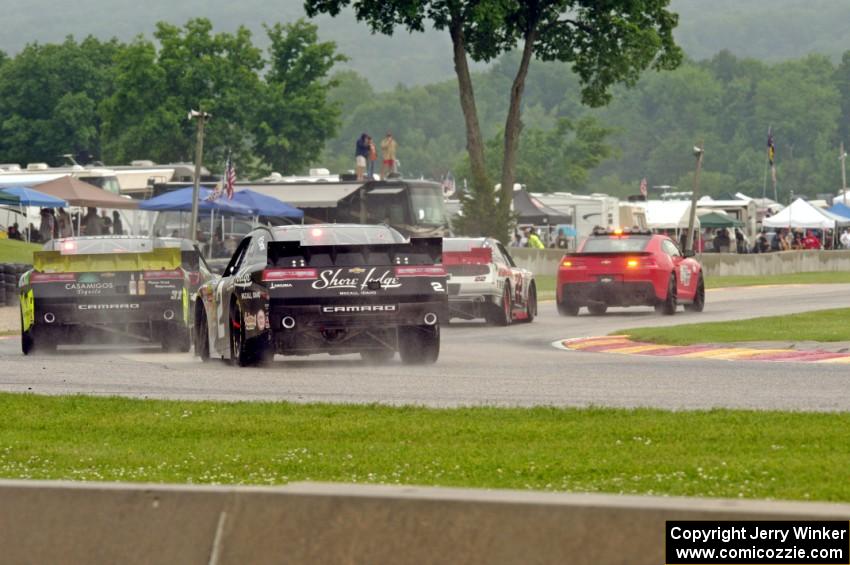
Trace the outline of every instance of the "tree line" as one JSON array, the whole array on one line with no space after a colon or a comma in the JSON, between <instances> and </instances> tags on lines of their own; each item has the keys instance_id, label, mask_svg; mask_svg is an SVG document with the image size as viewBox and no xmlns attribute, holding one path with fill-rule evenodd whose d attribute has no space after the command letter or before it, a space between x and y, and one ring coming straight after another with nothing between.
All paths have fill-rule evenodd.
<instances>
[{"instance_id":1,"label":"tree line","mask_svg":"<svg viewBox=\"0 0 850 565\"><path fill-rule=\"evenodd\" d=\"M273 170L295 171L307 167L337 130L339 110L327 95L334 82L327 77L334 64L344 60L333 42L319 42L316 25L303 21L267 26L268 48L264 51L255 46L250 32L243 26L233 33L215 33L210 22L203 18L191 20L181 28L161 21L151 39L141 36L129 43L88 37L79 42L70 36L61 44L29 44L13 58L0 53L0 163L61 162L63 154L87 155L108 164L123 164L135 159L150 159L160 162L191 161L194 150L196 125L186 118L189 110L201 108L213 116L206 129L205 158L213 170L220 170L229 151L240 167L240 173L259 174Z\"/></svg>"},{"instance_id":2,"label":"tree line","mask_svg":"<svg viewBox=\"0 0 850 565\"><path fill-rule=\"evenodd\" d=\"M839 145L843 139L850 148L850 50L837 65L820 55L771 64L722 52L704 61L685 60L677 70L645 73L633 88L614 87L610 105L592 109L581 103L579 80L564 63L534 61L529 70L523 106L523 124L516 179L534 191L602 192L622 196L637 193L641 178L647 178L650 186L667 185L690 191L693 181L692 146L703 140L706 152L700 184L705 193L715 195L741 192L760 197L767 179L767 195L772 195L770 176L766 174L767 127L774 128L778 190L783 202L793 193L813 196L840 188ZM362 131L392 129L400 144L399 157L405 174L439 179L450 170L458 180L468 175L463 122L454 80L410 88L400 86L391 92L374 92L366 78L349 70L335 75L338 83L329 96L343 106L340 132L325 146L325 162L336 168L351 168L354 138ZM516 53L505 54L489 70L473 74L488 169L498 179L504 113L508 103L507 92L519 58Z\"/></svg>"}]
</instances>

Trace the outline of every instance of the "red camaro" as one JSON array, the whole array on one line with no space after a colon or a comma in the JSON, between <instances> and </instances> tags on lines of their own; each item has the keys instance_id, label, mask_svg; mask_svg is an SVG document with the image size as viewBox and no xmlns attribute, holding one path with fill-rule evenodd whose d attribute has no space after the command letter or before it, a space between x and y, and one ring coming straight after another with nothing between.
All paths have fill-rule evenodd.
<instances>
[{"instance_id":1,"label":"red camaro","mask_svg":"<svg viewBox=\"0 0 850 565\"><path fill-rule=\"evenodd\" d=\"M664 314L673 315L679 303L683 303L686 309L699 312L703 310L705 301L704 280L700 263L694 259L692 251L681 252L675 242L665 235L654 234L647 230L606 230L597 228L581 245L577 252L564 255L560 265L556 288L558 310L563 315L576 316L583 305L594 315L604 314L609 306L651 305Z\"/></svg>"}]
</instances>

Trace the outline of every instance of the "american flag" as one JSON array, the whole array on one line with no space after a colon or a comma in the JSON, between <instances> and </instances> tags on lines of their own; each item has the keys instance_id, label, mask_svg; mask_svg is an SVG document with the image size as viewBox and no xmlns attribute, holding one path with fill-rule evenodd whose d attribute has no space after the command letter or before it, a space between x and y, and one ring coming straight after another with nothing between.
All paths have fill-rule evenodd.
<instances>
[{"instance_id":1,"label":"american flag","mask_svg":"<svg viewBox=\"0 0 850 565\"><path fill-rule=\"evenodd\" d=\"M640 192L643 197L646 198L648 193L647 181L646 177L641 180L640 187Z\"/></svg>"},{"instance_id":2,"label":"american flag","mask_svg":"<svg viewBox=\"0 0 850 565\"><path fill-rule=\"evenodd\" d=\"M772 127L769 127L767 144L768 156L769 163L772 167L774 165L775 153L775 148L774 139L772 131Z\"/></svg>"},{"instance_id":3,"label":"american flag","mask_svg":"<svg viewBox=\"0 0 850 565\"><path fill-rule=\"evenodd\" d=\"M232 155L229 151L225 168L224 183L224 187L228 200L232 200L234 193L234 187L236 180L236 170L232 160Z\"/></svg>"}]
</instances>

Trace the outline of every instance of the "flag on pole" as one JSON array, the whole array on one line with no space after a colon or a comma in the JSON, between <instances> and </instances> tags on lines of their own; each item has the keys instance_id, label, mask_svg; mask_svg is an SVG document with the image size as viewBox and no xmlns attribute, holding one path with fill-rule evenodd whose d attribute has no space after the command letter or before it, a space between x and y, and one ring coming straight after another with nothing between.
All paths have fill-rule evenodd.
<instances>
[{"instance_id":1,"label":"flag on pole","mask_svg":"<svg viewBox=\"0 0 850 565\"><path fill-rule=\"evenodd\" d=\"M771 126L769 127L767 143L767 148L769 164L772 166L774 165L775 153L775 148L774 139Z\"/></svg>"},{"instance_id":2,"label":"flag on pole","mask_svg":"<svg viewBox=\"0 0 850 565\"><path fill-rule=\"evenodd\" d=\"M214 190L209 194L205 200L209 202L215 201L222 196L223 190L222 182L218 182L215 186Z\"/></svg>"},{"instance_id":3,"label":"flag on pole","mask_svg":"<svg viewBox=\"0 0 850 565\"><path fill-rule=\"evenodd\" d=\"M228 155L225 168L224 183L224 189L227 195L228 200L232 200L234 193L234 187L236 180L236 171L232 159L232 153L228 151Z\"/></svg>"},{"instance_id":4,"label":"flag on pole","mask_svg":"<svg viewBox=\"0 0 850 565\"><path fill-rule=\"evenodd\" d=\"M640 192L643 197L646 198L648 194L647 180L645 177L641 180L640 187Z\"/></svg>"}]
</instances>

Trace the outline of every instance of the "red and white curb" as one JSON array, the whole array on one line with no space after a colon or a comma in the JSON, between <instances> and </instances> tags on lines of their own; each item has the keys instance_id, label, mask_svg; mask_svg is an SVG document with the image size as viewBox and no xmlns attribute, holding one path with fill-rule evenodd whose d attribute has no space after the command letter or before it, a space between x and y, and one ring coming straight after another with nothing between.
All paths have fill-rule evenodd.
<instances>
[{"instance_id":1,"label":"red and white curb","mask_svg":"<svg viewBox=\"0 0 850 565\"><path fill-rule=\"evenodd\" d=\"M795 362L835 364L850 364L850 353L834 352L820 349L804 350L769 348L728 347L721 344L700 344L684 346L675 346L633 341L626 335L611 335L607 336L584 337L559 340L551 344L557 348L570 351L639 355L653 357L671 357L737 361Z\"/></svg>"}]
</instances>

